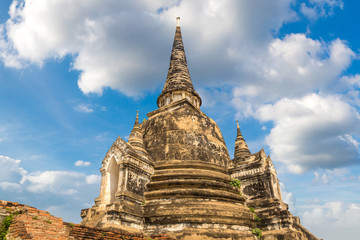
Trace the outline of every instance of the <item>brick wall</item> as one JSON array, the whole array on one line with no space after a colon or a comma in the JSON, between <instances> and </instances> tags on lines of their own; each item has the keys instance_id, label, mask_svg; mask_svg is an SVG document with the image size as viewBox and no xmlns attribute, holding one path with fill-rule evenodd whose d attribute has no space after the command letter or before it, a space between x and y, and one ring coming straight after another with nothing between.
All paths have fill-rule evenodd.
<instances>
[{"instance_id":1,"label":"brick wall","mask_svg":"<svg viewBox=\"0 0 360 240\"><path fill-rule=\"evenodd\" d=\"M99 239L110 240L114 239L133 240L147 240L151 239L164 240L174 240L166 235L146 236L139 234L130 233L125 231L114 230L89 227L78 224L68 223L65 222L60 218L52 216L49 212L36 209L36 208L17 203L0 200L0 217L1 223L5 217L11 214L15 214L7 236L8 239L35 239L58 240L63 240L67 239L76 240L94 239L95 240Z\"/></svg>"}]
</instances>

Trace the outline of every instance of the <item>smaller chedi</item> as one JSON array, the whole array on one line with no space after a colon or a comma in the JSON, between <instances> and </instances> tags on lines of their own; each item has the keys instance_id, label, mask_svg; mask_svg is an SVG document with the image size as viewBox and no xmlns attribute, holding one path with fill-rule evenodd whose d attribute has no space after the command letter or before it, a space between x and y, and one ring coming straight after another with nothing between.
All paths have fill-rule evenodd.
<instances>
[{"instance_id":1,"label":"smaller chedi","mask_svg":"<svg viewBox=\"0 0 360 240\"><path fill-rule=\"evenodd\" d=\"M178 18L167 78L163 89L157 100L158 109L147 114L148 120L140 123L136 114L135 123L127 142L119 137L113 144L103 160L100 171L102 176L100 194L95 200L95 206L81 211L82 224L94 227L123 229L132 232L141 232L149 235L166 234L177 239L256 239L260 237L267 240L282 239L314 240L318 239L302 226L298 217L294 217L288 210L288 206L282 201L278 178L270 157L266 155L263 149L256 153L251 153L242 135L238 123L234 159L230 159L221 131L215 122L200 110L202 102L201 98L194 88L190 77Z\"/></svg>"}]
</instances>

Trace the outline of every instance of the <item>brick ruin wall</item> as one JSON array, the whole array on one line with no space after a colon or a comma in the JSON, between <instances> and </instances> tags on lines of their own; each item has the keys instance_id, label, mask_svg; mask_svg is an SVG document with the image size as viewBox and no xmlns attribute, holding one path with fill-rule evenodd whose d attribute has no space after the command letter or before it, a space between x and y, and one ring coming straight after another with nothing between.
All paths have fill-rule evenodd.
<instances>
[{"instance_id":1,"label":"brick ruin wall","mask_svg":"<svg viewBox=\"0 0 360 240\"><path fill-rule=\"evenodd\" d=\"M130 240L150 240L148 239L156 240L175 240L166 235L159 235L147 236L140 234L136 234L118 230L97 228L85 226L78 224L63 222L62 218L52 216L49 212L37 209L33 207L17 203L0 200L0 221L1 225L6 217L13 214L13 219L5 239L14 239L18 240L23 239L36 239L59 240L64 239L77 240L94 239L98 240L102 239L113 240L117 239Z\"/></svg>"}]
</instances>

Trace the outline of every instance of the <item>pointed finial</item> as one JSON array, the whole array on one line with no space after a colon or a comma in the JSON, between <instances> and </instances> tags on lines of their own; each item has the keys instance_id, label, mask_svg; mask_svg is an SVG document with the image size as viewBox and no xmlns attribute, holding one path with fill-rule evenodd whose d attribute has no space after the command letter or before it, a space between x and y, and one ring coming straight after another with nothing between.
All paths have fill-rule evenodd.
<instances>
[{"instance_id":1,"label":"pointed finial","mask_svg":"<svg viewBox=\"0 0 360 240\"><path fill-rule=\"evenodd\" d=\"M178 17L176 18L177 22L177 26L180 26L180 17Z\"/></svg>"},{"instance_id":2,"label":"pointed finial","mask_svg":"<svg viewBox=\"0 0 360 240\"><path fill-rule=\"evenodd\" d=\"M244 138L243 137L240 130L239 123L240 122L236 121L237 123L237 136L235 142L235 146L234 159L243 159L251 155L251 154L247 145Z\"/></svg>"},{"instance_id":3,"label":"pointed finial","mask_svg":"<svg viewBox=\"0 0 360 240\"><path fill-rule=\"evenodd\" d=\"M241 134L241 133L238 120L236 120L237 124L237 136L240 136Z\"/></svg>"},{"instance_id":4,"label":"pointed finial","mask_svg":"<svg viewBox=\"0 0 360 240\"><path fill-rule=\"evenodd\" d=\"M147 156L148 154L144 146L143 140L143 136L141 128L139 124L139 111L137 111L135 123L133 128L129 136L128 142L135 151L136 152L142 155L143 155Z\"/></svg>"},{"instance_id":5,"label":"pointed finial","mask_svg":"<svg viewBox=\"0 0 360 240\"><path fill-rule=\"evenodd\" d=\"M139 119L138 115L139 111L137 110L136 118L134 126L135 125L139 125Z\"/></svg>"}]
</instances>

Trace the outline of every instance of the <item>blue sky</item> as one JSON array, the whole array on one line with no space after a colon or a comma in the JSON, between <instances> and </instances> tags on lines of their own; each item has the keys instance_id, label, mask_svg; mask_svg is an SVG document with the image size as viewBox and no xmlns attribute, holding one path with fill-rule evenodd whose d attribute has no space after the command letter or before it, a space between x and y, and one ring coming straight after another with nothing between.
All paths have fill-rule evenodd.
<instances>
[{"instance_id":1,"label":"blue sky","mask_svg":"<svg viewBox=\"0 0 360 240\"><path fill-rule=\"evenodd\" d=\"M252 152L257 152L263 147L274 161L282 187L283 199L288 203L293 214L299 216L303 224L318 237L326 239L345 239L360 235L360 169L359 165L360 117L360 65L359 61L360 37L358 26L360 5L359 1L323 0L297 1L293 0L215 1L208 0L194 1L121 1L101 0L58 1L38 0L16 1L2 0L0 7L0 199L19 202L48 210L54 215L63 217L65 221L80 222L80 209L91 206L98 195L100 183L99 170L102 159L117 136L127 139L138 109L141 119L146 118L146 113L156 109L156 98L160 93L166 77L177 15L181 17L182 32L190 73L195 87L203 101L202 110L219 124L232 157L236 132L236 118L240 123L242 132Z\"/></svg>"}]
</instances>

